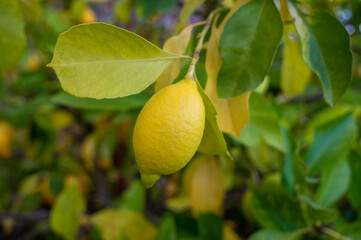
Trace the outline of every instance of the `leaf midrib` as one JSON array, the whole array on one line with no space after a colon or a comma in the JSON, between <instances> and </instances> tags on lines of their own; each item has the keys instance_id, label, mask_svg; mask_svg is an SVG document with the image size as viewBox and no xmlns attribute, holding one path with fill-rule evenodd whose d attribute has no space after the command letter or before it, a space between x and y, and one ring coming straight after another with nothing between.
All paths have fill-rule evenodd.
<instances>
[{"instance_id":1,"label":"leaf midrib","mask_svg":"<svg viewBox=\"0 0 361 240\"><path fill-rule=\"evenodd\" d=\"M135 59L119 59L115 60L97 61L80 62L66 63L62 64L62 63L59 64L55 63L51 63L46 66L54 67L52 66L60 66L58 67L65 66L84 65L92 64L111 63L131 62L142 62L161 61L165 61L183 59L188 59L191 57L185 56L170 56L172 57L155 58Z\"/></svg>"}]
</instances>

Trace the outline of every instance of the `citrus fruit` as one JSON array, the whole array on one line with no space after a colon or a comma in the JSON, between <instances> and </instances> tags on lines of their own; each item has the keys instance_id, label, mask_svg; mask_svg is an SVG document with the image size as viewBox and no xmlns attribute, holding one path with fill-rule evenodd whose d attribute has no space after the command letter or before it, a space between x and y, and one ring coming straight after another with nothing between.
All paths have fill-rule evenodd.
<instances>
[{"instance_id":1,"label":"citrus fruit","mask_svg":"<svg viewBox=\"0 0 361 240\"><path fill-rule=\"evenodd\" d=\"M202 98L198 92L195 80L191 79L184 79L176 84L166 87L155 94L144 106L138 117L134 128L133 137L133 144L136 161L140 171L143 184L147 187L151 186L159 179L160 175L167 175L178 171L186 165L195 153L201 141L205 124L205 109Z\"/></svg>"}]
</instances>

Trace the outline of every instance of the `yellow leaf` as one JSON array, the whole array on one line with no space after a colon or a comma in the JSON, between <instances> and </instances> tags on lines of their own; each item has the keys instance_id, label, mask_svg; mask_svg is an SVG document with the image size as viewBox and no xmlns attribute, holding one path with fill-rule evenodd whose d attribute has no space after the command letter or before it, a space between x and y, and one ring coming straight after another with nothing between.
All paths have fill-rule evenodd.
<instances>
[{"instance_id":1,"label":"yellow leaf","mask_svg":"<svg viewBox=\"0 0 361 240\"><path fill-rule=\"evenodd\" d=\"M212 27L212 33L207 45L206 66L206 70L208 78L205 91L215 106L217 113L217 121L221 131L232 134L237 137L239 137L242 130L248 121L249 117L248 102L250 94L251 93L247 92L234 98L222 100L218 98L217 91L217 77L222 65L222 62L218 48L220 39L225 23L236 10L247 1L242 0L236 2L227 16L218 29L214 24Z\"/></svg>"},{"instance_id":2,"label":"yellow leaf","mask_svg":"<svg viewBox=\"0 0 361 240\"><path fill-rule=\"evenodd\" d=\"M172 37L166 41L164 45L163 50L180 55L184 53L191 38L192 30L194 26L195 25L191 25L187 27L178 35ZM180 71L180 60L178 60L174 62L167 68L165 70L160 76L157 80L155 84L155 91L158 91L163 88L171 84L172 84L173 80L177 77Z\"/></svg>"},{"instance_id":3,"label":"yellow leaf","mask_svg":"<svg viewBox=\"0 0 361 240\"><path fill-rule=\"evenodd\" d=\"M233 229L226 224L224 224L223 227L223 240L241 240L241 239Z\"/></svg>"},{"instance_id":4,"label":"yellow leaf","mask_svg":"<svg viewBox=\"0 0 361 240\"><path fill-rule=\"evenodd\" d=\"M217 214L221 214L223 202L225 194L224 180L222 174L220 166L216 159L210 155L201 155L201 156L193 160L192 169L190 178L189 193L189 197L191 205L192 212L196 215L201 212L212 212Z\"/></svg>"},{"instance_id":5,"label":"yellow leaf","mask_svg":"<svg viewBox=\"0 0 361 240\"><path fill-rule=\"evenodd\" d=\"M181 11L179 15L179 21L176 27L176 33L178 33L187 22L190 17L205 0L185 0Z\"/></svg>"},{"instance_id":6,"label":"yellow leaf","mask_svg":"<svg viewBox=\"0 0 361 240\"><path fill-rule=\"evenodd\" d=\"M154 238L156 231L155 227L142 215L138 213L131 211L123 209L107 209L99 212L92 216L91 221L100 232L102 239L106 240L110 240L119 239L124 233L129 240L151 240Z\"/></svg>"},{"instance_id":7,"label":"yellow leaf","mask_svg":"<svg viewBox=\"0 0 361 240\"><path fill-rule=\"evenodd\" d=\"M293 39L290 38L289 34L294 26L288 26L286 25L285 29L284 40L283 59L283 63L281 75L281 86L282 90L286 95L290 96L303 93L304 90L311 77L311 70L304 62L302 56L301 44Z\"/></svg>"}]
</instances>

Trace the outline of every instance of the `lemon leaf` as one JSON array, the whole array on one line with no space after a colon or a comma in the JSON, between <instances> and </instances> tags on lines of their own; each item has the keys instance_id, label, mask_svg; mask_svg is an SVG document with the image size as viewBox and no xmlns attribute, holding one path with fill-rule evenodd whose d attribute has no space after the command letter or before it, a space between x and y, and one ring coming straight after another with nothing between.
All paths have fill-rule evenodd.
<instances>
[{"instance_id":1,"label":"lemon leaf","mask_svg":"<svg viewBox=\"0 0 361 240\"><path fill-rule=\"evenodd\" d=\"M145 240L149 240L153 239L156 233L155 227L142 215L138 213L123 209L107 209L98 212L91 217L91 221L94 225L100 232L102 239L106 240L110 240L119 239L124 235L128 238L134 240L140 239Z\"/></svg>"},{"instance_id":2,"label":"lemon leaf","mask_svg":"<svg viewBox=\"0 0 361 240\"><path fill-rule=\"evenodd\" d=\"M84 199L80 192L79 188L75 185L70 185L60 194L55 203L53 207L51 212L50 223L52 228L54 232L58 234L67 240L75 240L77 236L79 224L79 218L82 213L85 209L86 204Z\"/></svg>"},{"instance_id":3,"label":"lemon leaf","mask_svg":"<svg viewBox=\"0 0 361 240\"><path fill-rule=\"evenodd\" d=\"M185 57L163 51L156 46L132 32L108 24L100 23L93 23L74 26L60 35L55 48L54 56L49 66L54 69L64 90L78 97L86 97L100 99L121 97L137 93L143 90L156 80L160 75L172 62Z\"/></svg>"},{"instance_id":4,"label":"lemon leaf","mask_svg":"<svg viewBox=\"0 0 361 240\"><path fill-rule=\"evenodd\" d=\"M184 53L186 49L191 38L192 30L194 25L190 25L183 30L182 31L179 35L171 37L171 38L166 41L164 45L163 50L168 51L172 53L180 55ZM155 90L158 91L164 87L170 85L179 74L180 72L180 62L181 61L177 60L170 65L160 76L157 80L155 84Z\"/></svg>"},{"instance_id":5,"label":"lemon leaf","mask_svg":"<svg viewBox=\"0 0 361 240\"><path fill-rule=\"evenodd\" d=\"M217 122L216 117L217 113L215 108L213 104L209 98L200 85L198 81L197 81L198 90L203 100L205 108L206 114L205 127L202 139L197 151L207 154L224 155L231 157L227 149L227 146L222 133L219 128Z\"/></svg>"},{"instance_id":6,"label":"lemon leaf","mask_svg":"<svg viewBox=\"0 0 361 240\"><path fill-rule=\"evenodd\" d=\"M225 25L219 45L220 54L223 62L221 70L219 72L217 84L218 95L222 98L231 98L255 89L262 83L271 65L278 46L282 37L283 27L282 19L274 1L264 0L253 0L239 8L229 19ZM264 39L268 39L266 45Z\"/></svg>"},{"instance_id":7,"label":"lemon leaf","mask_svg":"<svg viewBox=\"0 0 361 240\"><path fill-rule=\"evenodd\" d=\"M10 1L2 0L0 3L0 54L0 70L7 71L14 65L18 62L22 54L26 44L26 40L24 30L24 22L21 10L18 1Z\"/></svg>"},{"instance_id":8,"label":"lemon leaf","mask_svg":"<svg viewBox=\"0 0 361 240\"><path fill-rule=\"evenodd\" d=\"M350 38L348 33L342 23L335 17L323 10L317 9L304 8L300 5L296 4L291 1L288 1L289 10L294 22L301 41L303 58L305 62L317 75L321 81L323 88L324 97L327 103L332 106L343 96L352 79L352 54L350 48Z\"/></svg>"},{"instance_id":9,"label":"lemon leaf","mask_svg":"<svg viewBox=\"0 0 361 240\"><path fill-rule=\"evenodd\" d=\"M281 86L283 93L290 96L302 93L310 79L312 71L304 62L302 56L301 44L294 39L290 38L291 31L294 27L291 25L286 25L285 28L284 42L283 57L283 62L281 76Z\"/></svg>"}]
</instances>

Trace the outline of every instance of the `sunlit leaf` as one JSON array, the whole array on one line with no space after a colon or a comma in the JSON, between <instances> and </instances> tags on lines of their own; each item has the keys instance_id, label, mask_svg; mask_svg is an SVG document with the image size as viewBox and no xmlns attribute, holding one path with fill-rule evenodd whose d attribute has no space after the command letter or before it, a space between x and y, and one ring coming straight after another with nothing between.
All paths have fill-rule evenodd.
<instances>
[{"instance_id":1,"label":"sunlit leaf","mask_svg":"<svg viewBox=\"0 0 361 240\"><path fill-rule=\"evenodd\" d=\"M24 22L23 17L18 1L12 0L0 0L0 57L0 70L7 71L19 61L24 49L25 49L26 41L24 29Z\"/></svg>"},{"instance_id":2,"label":"sunlit leaf","mask_svg":"<svg viewBox=\"0 0 361 240\"><path fill-rule=\"evenodd\" d=\"M240 8L227 22L224 28L220 42L219 48L221 57L223 62L222 67L219 73L217 84L219 97L224 98L229 98L237 96L245 92L256 89L262 82L266 75L272 63L273 58L282 36L283 24L278 10L273 1L265 0L253 0Z\"/></svg>"},{"instance_id":3,"label":"sunlit leaf","mask_svg":"<svg viewBox=\"0 0 361 240\"><path fill-rule=\"evenodd\" d=\"M127 210L119 209L107 209L98 212L91 217L91 221L94 225L100 231L101 235L104 240L110 240L119 239L123 234L130 240L152 240L155 235L156 231L155 227L142 215L138 213Z\"/></svg>"},{"instance_id":4,"label":"sunlit leaf","mask_svg":"<svg viewBox=\"0 0 361 240\"><path fill-rule=\"evenodd\" d=\"M54 69L64 90L78 97L87 97L99 99L104 98L115 98L135 94L143 90L156 80L165 69L173 62L183 57L163 51L154 45L137 35L126 30L110 25L102 23L94 23L75 26L61 34L56 45L54 56L49 66Z\"/></svg>"},{"instance_id":5,"label":"sunlit leaf","mask_svg":"<svg viewBox=\"0 0 361 240\"><path fill-rule=\"evenodd\" d=\"M352 55L350 49L350 42L349 35L343 25L334 17L322 9L301 7L289 0L288 4L290 12L294 20L295 25L301 41L303 58L305 62L317 75L320 79L323 87L323 91L326 102L332 106L337 102L344 93L351 81Z\"/></svg>"},{"instance_id":6,"label":"sunlit leaf","mask_svg":"<svg viewBox=\"0 0 361 240\"><path fill-rule=\"evenodd\" d=\"M86 205L85 201L79 189L74 183L65 189L58 197L52 209L50 219L50 223L52 228L54 232L58 234L67 240L73 240L77 239L77 235L79 226L79 218L85 209Z\"/></svg>"},{"instance_id":7,"label":"sunlit leaf","mask_svg":"<svg viewBox=\"0 0 361 240\"><path fill-rule=\"evenodd\" d=\"M281 76L281 87L284 94L291 96L297 94L303 93L306 86L310 79L312 71L304 62L302 56L301 46L299 42L295 38L291 38L292 30L295 28L291 25L286 25L285 28L284 41L283 56L283 60Z\"/></svg>"},{"instance_id":8,"label":"sunlit leaf","mask_svg":"<svg viewBox=\"0 0 361 240\"><path fill-rule=\"evenodd\" d=\"M163 50L179 55L182 55L185 51L191 38L191 37L193 26L191 25L183 29L181 33L177 35L172 37L166 41L163 47ZM181 61L177 60L170 65L160 76L155 83L155 90L158 91L164 87L168 86L168 85L172 84L173 80L177 77L180 72L180 62Z\"/></svg>"}]
</instances>

